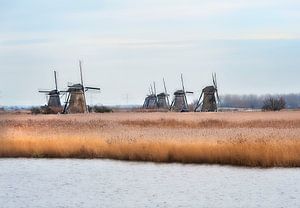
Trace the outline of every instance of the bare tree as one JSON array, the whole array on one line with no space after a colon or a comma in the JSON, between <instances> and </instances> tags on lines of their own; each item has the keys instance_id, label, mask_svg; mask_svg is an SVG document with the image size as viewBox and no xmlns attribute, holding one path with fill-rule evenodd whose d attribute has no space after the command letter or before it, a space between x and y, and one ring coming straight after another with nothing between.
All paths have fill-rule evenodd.
<instances>
[{"instance_id":1,"label":"bare tree","mask_svg":"<svg viewBox=\"0 0 300 208\"><path fill-rule=\"evenodd\" d=\"M264 104L262 108L262 110L267 111L279 111L285 108L286 104L286 102L284 98L282 97L275 98L271 96L269 97L264 100Z\"/></svg>"}]
</instances>

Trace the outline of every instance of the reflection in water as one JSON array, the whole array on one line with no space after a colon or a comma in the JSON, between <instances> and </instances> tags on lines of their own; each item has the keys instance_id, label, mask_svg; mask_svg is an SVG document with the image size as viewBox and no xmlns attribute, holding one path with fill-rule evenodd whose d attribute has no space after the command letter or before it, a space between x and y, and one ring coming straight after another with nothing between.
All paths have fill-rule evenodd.
<instances>
[{"instance_id":1,"label":"reflection in water","mask_svg":"<svg viewBox=\"0 0 300 208\"><path fill-rule=\"evenodd\" d=\"M0 159L0 207L87 207L300 207L300 169L251 169L216 166L196 165L164 164L124 162L108 160L58 160L36 159Z\"/></svg>"}]
</instances>

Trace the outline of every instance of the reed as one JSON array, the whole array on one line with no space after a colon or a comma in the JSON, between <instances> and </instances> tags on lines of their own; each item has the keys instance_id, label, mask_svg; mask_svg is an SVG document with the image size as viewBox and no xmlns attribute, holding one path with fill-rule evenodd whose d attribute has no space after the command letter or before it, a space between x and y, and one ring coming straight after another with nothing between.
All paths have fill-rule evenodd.
<instances>
[{"instance_id":1,"label":"reed","mask_svg":"<svg viewBox=\"0 0 300 208\"><path fill-rule=\"evenodd\" d=\"M164 162L194 163L203 164L214 164L257 167L300 167L300 141L295 141L232 141L216 143L214 142L186 142L171 141L143 140L131 142L127 141L111 142L97 138L65 138L59 137L55 139L36 139L23 137L18 139L5 139L0 141L0 157L18 157L51 158L105 158L122 160L139 161Z\"/></svg>"},{"instance_id":2,"label":"reed","mask_svg":"<svg viewBox=\"0 0 300 208\"><path fill-rule=\"evenodd\" d=\"M228 118L217 119L206 117L201 120L197 117L192 119L190 114L188 119L181 117L173 118L171 113L170 119L164 114L155 114L151 116L143 114L136 115L128 114L117 118L109 116L99 117L93 115L84 117L72 116L44 116L36 117L32 116L18 117L8 116L0 118L0 157L68 158L101 158L136 161L167 162L231 165L238 166L261 167L300 167L300 131L299 120L294 118L290 119L286 114L277 114L273 119L258 119L254 116L249 119L249 113L246 120L241 113L241 119L232 119L228 113Z\"/></svg>"}]
</instances>

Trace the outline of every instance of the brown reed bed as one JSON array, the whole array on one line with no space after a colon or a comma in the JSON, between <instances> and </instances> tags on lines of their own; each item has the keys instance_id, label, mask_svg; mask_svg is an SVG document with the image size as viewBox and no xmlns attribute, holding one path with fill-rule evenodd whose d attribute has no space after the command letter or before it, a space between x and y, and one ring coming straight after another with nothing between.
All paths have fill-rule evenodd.
<instances>
[{"instance_id":1,"label":"brown reed bed","mask_svg":"<svg viewBox=\"0 0 300 208\"><path fill-rule=\"evenodd\" d=\"M210 119L198 121L182 121L174 119L161 119L157 120L131 120L119 121L123 125L132 126L145 127L149 127L172 128L227 128L278 128L282 129L289 128L300 128L300 119L291 121L292 120L274 120L266 122L262 120L242 121L238 122L234 121L230 121L215 119Z\"/></svg>"},{"instance_id":2,"label":"brown reed bed","mask_svg":"<svg viewBox=\"0 0 300 208\"><path fill-rule=\"evenodd\" d=\"M145 140L129 142L129 141L110 142L102 139L90 138L68 138L46 139L19 138L21 139L6 139L0 141L0 157L16 157L39 158L105 158L121 160L138 161L164 162L167 163L174 162L183 163L214 164L255 167L300 167L300 141L245 141L211 142L199 142L199 141L183 143L183 142L165 140L159 141L153 141Z\"/></svg>"},{"instance_id":3,"label":"brown reed bed","mask_svg":"<svg viewBox=\"0 0 300 208\"><path fill-rule=\"evenodd\" d=\"M0 117L0 157L69 158L103 158L135 161L168 162L207 164L213 164L256 167L300 167L300 125L294 114L300 115L299 111L292 114L285 112L281 114L268 115L268 119L263 118L261 114L254 113L242 114L221 114L220 119L215 118L215 114L175 114L149 114L128 114L72 116L8 116ZM204 115L202 119L198 117Z\"/></svg>"}]
</instances>

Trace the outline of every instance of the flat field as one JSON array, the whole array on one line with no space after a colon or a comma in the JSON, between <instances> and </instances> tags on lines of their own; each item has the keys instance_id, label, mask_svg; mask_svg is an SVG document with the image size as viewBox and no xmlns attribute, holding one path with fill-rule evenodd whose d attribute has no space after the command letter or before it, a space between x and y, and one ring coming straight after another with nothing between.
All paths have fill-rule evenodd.
<instances>
[{"instance_id":1,"label":"flat field","mask_svg":"<svg viewBox=\"0 0 300 208\"><path fill-rule=\"evenodd\" d=\"M60 115L24 115L0 114L0 157L88 158L103 158L123 160L209 164L229 165L259 167L300 167L300 111L287 111L285 112L234 112L200 113L123 113Z\"/></svg>"}]
</instances>

